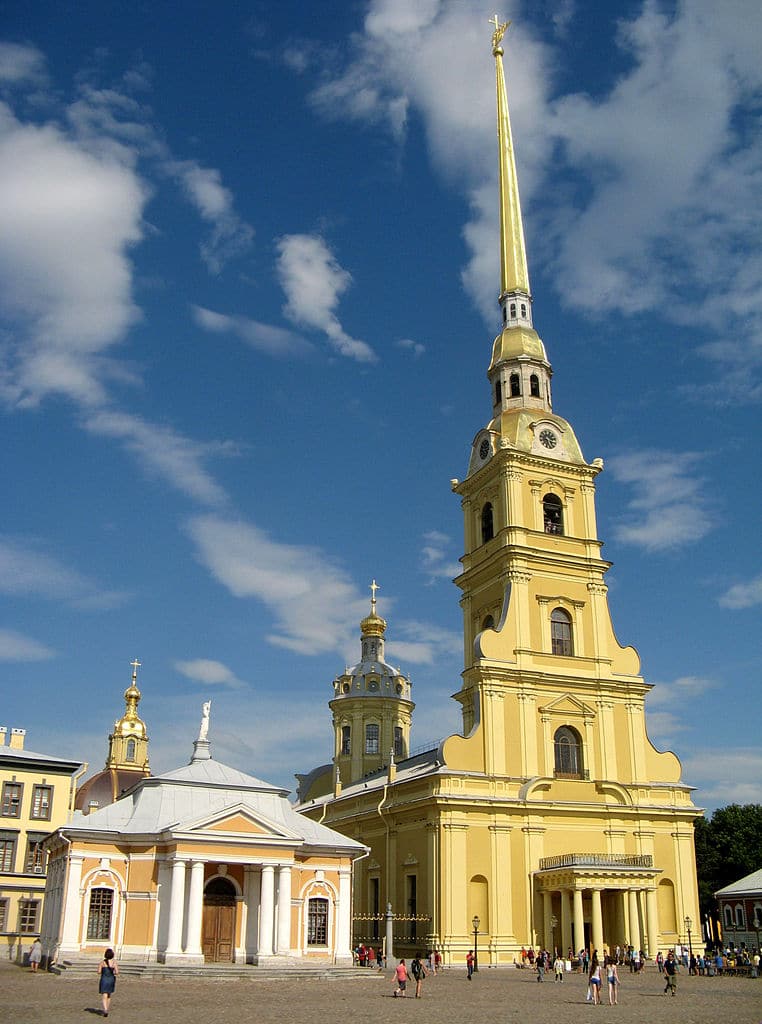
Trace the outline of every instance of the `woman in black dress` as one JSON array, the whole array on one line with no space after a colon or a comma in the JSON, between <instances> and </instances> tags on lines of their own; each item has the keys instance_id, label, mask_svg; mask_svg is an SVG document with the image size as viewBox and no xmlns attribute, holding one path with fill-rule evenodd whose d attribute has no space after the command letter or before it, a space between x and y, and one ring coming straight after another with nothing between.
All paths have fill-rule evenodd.
<instances>
[{"instance_id":1,"label":"woman in black dress","mask_svg":"<svg viewBox=\"0 0 762 1024\"><path fill-rule=\"evenodd\" d=\"M104 957L99 966L99 991L102 1001L102 1013L104 1017L108 1017L111 997L115 989L116 976L118 973L118 966L115 960L115 955L113 950L109 948L104 952Z\"/></svg>"}]
</instances>

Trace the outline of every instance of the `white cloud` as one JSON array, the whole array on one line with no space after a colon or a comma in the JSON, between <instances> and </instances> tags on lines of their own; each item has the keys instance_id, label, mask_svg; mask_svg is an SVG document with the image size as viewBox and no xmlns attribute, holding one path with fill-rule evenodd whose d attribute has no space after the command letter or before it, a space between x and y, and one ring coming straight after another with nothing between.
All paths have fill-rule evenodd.
<instances>
[{"instance_id":1,"label":"white cloud","mask_svg":"<svg viewBox=\"0 0 762 1024\"><path fill-rule=\"evenodd\" d=\"M704 746L690 755L681 759L683 767L683 778L698 789L694 799L701 806L708 805L713 808L730 804L762 803L762 748L753 746L728 748L724 747L714 748Z\"/></svg>"},{"instance_id":2,"label":"white cloud","mask_svg":"<svg viewBox=\"0 0 762 1024\"><path fill-rule=\"evenodd\" d=\"M0 83L13 84L25 83L42 84L46 80L45 69L45 57L38 49L30 45L5 42L0 42Z\"/></svg>"},{"instance_id":3,"label":"white cloud","mask_svg":"<svg viewBox=\"0 0 762 1024\"><path fill-rule=\"evenodd\" d=\"M300 335L287 329L263 323L244 316L223 314L198 306L192 306L192 316L197 326L214 333L231 333L256 350L277 357L291 357L303 354L312 350L312 345Z\"/></svg>"},{"instance_id":4,"label":"white cloud","mask_svg":"<svg viewBox=\"0 0 762 1024\"><path fill-rule=\"evenodd\" d=\"M625 504L626 514L615 524L614 533L617 540L653 551L680 547L700 540L713 528L714 520L703 485L703 479L694 472L702 457L695 453L673 453L661 451L641 451L612 457L607 460L607 466L616 480L632 489L634 496Z\"/></svg>"},{"instance_id":5,"label":"white cloud","mask_svg":"<svg viewBox=\"0 0 762 1024\"><path fill-rule=\"evenodd\" d=\"M0 661L15 662L26 662L46 660L54 657L54 652L45 646L15 630L5 629L0 629Z\"/></svg>"},{"instance_id":6,"label":"white cloud","mask_svg":"<svg viewBox=\"0 0 762 1024\"><path fill-rule=\"evenodd\" d=\"M104 591L90 578L66 566L62 562L43 551L37 542L0 535L0 592L17 596L38 597L54 600L60 600L80 608L97 609L110 609L124 602L129 596L123 592Z\"/></svg>"},{"instance_id":7,"label":"white cloud","mask_svg":"<svg viewBox=\"0 0 762 1024\"><path fill-rule=\"evenodd\" d=\"M21 404L34 404L47 394L58 392L88 406L105 400L103 353L123 336L138 314L131 295L132 280L128 249L141 239L141 217L146 191L132 170L114 162L95 157L65 137L55 125L22 125L4 105L0 105L0 303L13 340L5 353L2 382L5 397Z\"/></svg>"},{"instance_id":8,"label":"white cloud","mask_svg":"<svg viewBox=\"0 0 762 1024\"><path fill-rule=\"evenodd\" d=\"M420 357L425 353L426 349L425 345L408 338L401 339L396 343L398 347L411 352L416 359Z\"/></svg>"},{"instance_id":9,"label":"white cloud","mask_svg":"<svg viewBox=\"0 0 762 1024\"><path fill-rule=\"evenodd\" d=\"M344 571L316 548L284 544L271 540L264 531L245 521L207 515L193 517L188 521L187 530L196 546L198 559L222 585L239 598L257 598L268 607L274 618L274 631L267 637L270 643L301 653L312 655L337 650L346 660L356 656L358 623L367 612L367 600L360 596Z\"/></svg>"},{"instance_id":10,"label":"white cloud","mask_svg":"<svg viewBox=\"0 0 762 1024\"><path fill-rule=\"evenodd\" d=\"M451 580L462 573L462 566L458 561L450 560L453 556L448 552L453 540L447 535L438 531L428 531L422 536L421 559L423 569L431 582L441 579Z\"/></svg>"},{"instance_id":11,"label":"white cloud","mask_svg":"<svg viewBox=\"0 0 762 1024\"><path fill-rule=\"evenodd\" d=\"M211 234L200 246L201 256L212 274L219 274L225 263L248 249L254 236L254 230L235 213L233 194L223 185L220 171L214 168L205 168L192 161L168 161L164 167L179 180L187 196L205 221L213 225Z\"/></svg>"},{"instance_id":12,"label":"white cloud","mask_svg":"<svg viewBox=\"0 0 762 1024\"><path fill-rule=\"evenodd\" d=\"M351 275L341 267L324 240L319 235L286 235L277 241L279 279L288 300L284 310L285 315L295 323L323 331L339 353L362 362L375 361L375 353L365 342L350 337L345 331L335 314L340 298L351 284Z\"/></svg>"},{"instance_id":13,"label":"white cloud","mask_svg":"<svg viewBox=\"0 0 762 1024\"><path fill-rule=\"evenodd\" d=\"M412 620L395 622L394 639L386 642L387 661L399 660L403 669L406 663L431 665L462 654L463 646L462 636L459 632L447 630L428 622Z\"/></svg>"},{"instance_id":14,"label":"white cloud","mask_svg":"<svg viewBox=\"0 0 762 1024\"><path fill-rule=\"evenodd\" d=\"M732 586L719 598L719 604L723 607L734 609L742 609L752 607L762 603L762 574L745 583L739 583Z\"/></svg>"},{"instance_id":15,"label":"white cloud","mask_svg":"<svg viewBox=\"0 0 762 1024\"><path fill-rule=\"evenodd\" d=\"M231 688L240 688L245 685L228 667L221 662L211 659L195 659L191 660L178 660L173 663L176 670L188 679L194 682L215 686L225 686Z\"/></svg>"},{"instance_id":16,"label":"white cloud","mask_svg":"<svg viewBox=\"0 0 762 1024\"><path fill-rule=\"evenodd\" d=\"M205 468L204 461L213 455L227 455L233 453L233 446L220 442L197 442L179 433L167 425L150 423L138 416L113 410L103 409L87 417L83 424L87 430L97 435L118 439L128 451L135 455L141 465L148 473L167 481L183 494L205 505L221 505L227 501L226 493Z\"/></svg>"}]
</instances>

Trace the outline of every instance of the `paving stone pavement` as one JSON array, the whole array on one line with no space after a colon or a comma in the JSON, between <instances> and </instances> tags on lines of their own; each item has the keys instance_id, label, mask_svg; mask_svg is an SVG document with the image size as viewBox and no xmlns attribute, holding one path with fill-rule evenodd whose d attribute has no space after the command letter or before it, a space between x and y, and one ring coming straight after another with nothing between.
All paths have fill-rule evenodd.
<instances>
[{"instance_id":1,"label":"paving stone pavement","mask_svg":"<svg viewBox=\"0 0 762 1024\"><path fill-rule=\"evenodd\" d=\"M483 969L468 983L464 969L451 968L424 982L422 1000L412 999L413 983L409 983L410 994L405 1000L392 998L392 971L362 980L211 980L201 979L148 981L120 976L109 1019L114 1024L329 1024L369 1024L410 1019L419 1024L509 1024L574 1024L591 1020L629 1024L762 1024L762 979L679 977L676 998L663 994L664 983L655 968L635 977L623 972L619 1005L594 1007L585 1002L586 984L581 976L568 974L562 985L550 979L539 985L529 971ZM0 965L0 1023L7 1024L91 1024L100 1019L96 972L91 981L64 979L51 974L34 974L9 963Z\"/></svg>"}]
</instances>

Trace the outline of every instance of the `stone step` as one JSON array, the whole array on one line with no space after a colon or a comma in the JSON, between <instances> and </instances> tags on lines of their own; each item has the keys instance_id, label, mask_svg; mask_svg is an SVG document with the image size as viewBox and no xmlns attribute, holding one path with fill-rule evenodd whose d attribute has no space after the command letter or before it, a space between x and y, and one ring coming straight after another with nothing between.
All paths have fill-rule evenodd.
<instances>
[{"instance_id":1,"label":"stone step","mask_svg":"<svg viewBox=\"0 0 762 1024\"><path fill-rule=\"evenodd\" d=\"M296 959L282 964L258 966L241 964L166 965L153 963L120 962L119 967L120 975L148 979L163 979L201 977L211 980L230 980L253 981L296 979L325 980L378 980L384 975L378 970L348 966L335 966L328 964L305 964ZM97 969L98 963L91 960L63 960L49 970L63 978L76 979L93 976Z\"/></svg>"}]
</instances>

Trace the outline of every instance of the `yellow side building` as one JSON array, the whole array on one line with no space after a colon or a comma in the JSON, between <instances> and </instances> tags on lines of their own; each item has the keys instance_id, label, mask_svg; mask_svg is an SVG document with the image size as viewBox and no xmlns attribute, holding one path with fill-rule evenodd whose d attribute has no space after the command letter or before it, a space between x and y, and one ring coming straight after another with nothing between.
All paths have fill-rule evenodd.
<instances>
[{"instance_id":1,"label":"yellow side building","mask_svg":"<svg viewBox=\"0 0 762 1024\"><path fill-rule=\"evenodd\" d=\"M534 320L503 64L503 25L496 24L492 42L496 69L499 153L500 325L487 371L489 419L472 440L466 477L451 482L463 510L465 547L457 585L461 591L465 656L462 683L454 697L462 709L462 731L430 751L408 757L413 703L408 679L386 672L382 647L386 623L372 610L361 626L363 659L333 683L334 758L331 764L300 777L300 810L372 848L355 877L355 941L379 938L387 903L398 917L394 953L409 954L425 946L440 948L446 962L462 960L476 942L480 963L511 964L525 945L564 951L632 945L651 956L685 939L685 919L699 920L693 825L698 814L675 754L656 750L646 731L645 698L650 688L641 675L638 652L619 643L611 621L595 507L595 482L603 461L586 460L571 424L552 409L551 365ZM372 742L382 735L387 746L376 752Z\"/></svg>"},{"instance_id":2,"label":"yellow side building","mask_svg":"<svg viewBox=\"0 0 762 1024\"><path fill-rule=\"evenodd\" d=\"M86 765L68 759L24 749L26 733L24 729L12 727L9 737L7 728L0 726L0 940L3 958L20 961L39 933L42 919L47 862L43 841L48 834L69 820L72 811L77 777L86 769Z\"/></svg>"}]
</instances>

